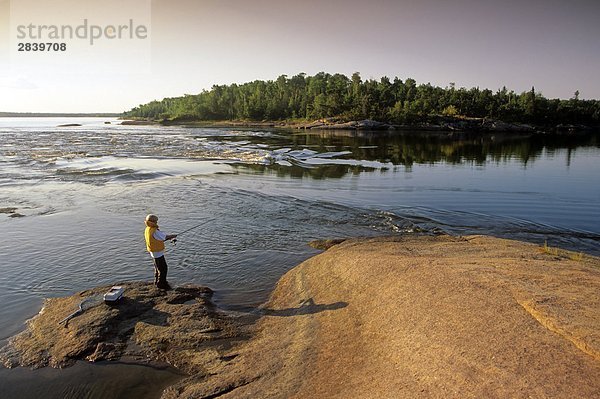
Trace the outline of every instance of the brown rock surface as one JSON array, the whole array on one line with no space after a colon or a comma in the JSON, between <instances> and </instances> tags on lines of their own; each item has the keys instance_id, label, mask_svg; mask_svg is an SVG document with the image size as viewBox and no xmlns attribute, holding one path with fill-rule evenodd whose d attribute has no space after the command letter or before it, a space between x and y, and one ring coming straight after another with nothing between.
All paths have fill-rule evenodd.
<instances>
[{"instance_id":1,"label":"brown rock surface","mask_svg":"<svg viewBox=\"0 0 600 399\"><path fill-rule=\"evenodd\" d=\"M67 366L77 359L113 359L125 356L144 361L150 359L168 362L192 375L164 391L162 399L189 398L600 398L600 259L588 256L581 257L562 251L552 251L530 244L481 236L447 237L408 237L323 241L327 251L308 260L284 275L265 306L237 315L222 313L210 301L211 291L203 287L182 287L168 293L142 283L126 283L126 300L114 307L100 303L69 321L67 328L58 324L86 298L95 298L109 288L102 287L65 298L49 299L40 315L28 322L28 328L0 351L0 359L6 366ZM250 320L259 317L250 340L245 340L249 329L242 316L250 314Z\"/></svg>"},{"instance_id":2,"label":"brown rock surface","mask_svg":"<svg viewBox=\"0 0 600 399\"><path fill-rule=\"evenodd\" d=\"M548 254L536 245L481 236L458 238L439 236L359 240L348 240L303 263L283 276L269 300L262 309L255 336L237 348L236 357L211 376L192 377L164 392L163 398L533 398L598 398L600 392L600 260L586 255L582 260Z\"/></svg>"},{"instance_id":3,"label":"brown rock surface","mask_svg":"<svg viewBox=\"0 0 600 399\"><path fill-rule=\"evenodd\" d=\"M117 303L109 306L102 301L102 295L111 287L100 287L68 297L47 299L40 314L30 320L24 332L12 338L6 346L0 350L0 362L7 367L21 366L35 368L47 366L66 367L81 359L93 361L125 357L142 362L155 360L167 362L188 373L203 375L221 363L224 351L236 340L242 339L243 329L238 327L237 320L219 311L211 302L212 291L205 287L191 286L179 287L171 291L158 290L152 284L140 283L125 283L124 297ZM74 317L65 324L59 323L75 311L85 299L84 312Z\"/></svg>"}]
</instances>

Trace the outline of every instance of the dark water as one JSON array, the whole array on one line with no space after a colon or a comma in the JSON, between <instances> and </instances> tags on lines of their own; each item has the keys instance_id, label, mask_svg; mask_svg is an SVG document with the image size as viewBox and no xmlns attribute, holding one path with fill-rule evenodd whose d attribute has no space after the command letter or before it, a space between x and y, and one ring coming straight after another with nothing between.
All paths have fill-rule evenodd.
<instances>
[{"instance_id":1,"label":"dark water","mask_svg":"<svg viewBox=\"0 0 600 399\"><path fill-rule=\"evenodd\" d=\"M99 363L77 362L74 366L64 369L45 368L36 370L21 369L6 369L0 368L0 381L2 381L2 398L52 398L71 399L94 398L133 398L156 399L160 398L163 389L185 376L172 369L166 368L158 368L142 365L119 363Z\"/></svg>"},{"instance_id":2,"label":"dark water","mask_svg":"<svg viewBox=\"0 0 600 399\"><path fill-rule=\"evenodd\" d=\"M128 280L151 279L152 265L144 247L142 235L144 214L158 213L162 230L176 233L206 223L181 235L178 245L168 247L169 278L174 284L190 282L211 286L221 306L254 305L265 300L280 275L316 252L305 244L316 238L443 232L455 234L486 234L519 239L600 255L600 141L597 135L556 138L489 135L482 137L444 133L326 132L277 131L105 125L101 119L79 120L83 127L55 128L72 120L0 118L0 208L12 207L25 218L0 214L5 239L0 241L0 301L0 340L22 330L24 321L38 311L43 297L66 295L93 286ZM11 370L0 372L0 381L20 381ZM31 385L23 385L20 397L37 397ZM88 397L104 398L101 388ZM142 395L114 394L118 397L146 397ZM40 386L51 386L47 379L40 379ZM137 383L123 380L123 387ZM48 378L61 380L60 373Z\"/></svg>"}]
</instances>

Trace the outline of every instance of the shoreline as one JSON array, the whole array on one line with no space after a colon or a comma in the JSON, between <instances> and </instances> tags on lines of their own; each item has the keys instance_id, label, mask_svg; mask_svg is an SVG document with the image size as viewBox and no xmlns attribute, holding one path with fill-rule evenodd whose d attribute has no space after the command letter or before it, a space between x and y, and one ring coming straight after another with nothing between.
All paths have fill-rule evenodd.
<instances>
[{"instance_id":1,"label":"shoreline","mask_svg":"<svg viewBox=\"0 0 600 399\"><path fill-rule=\"evenodd\" d=\"M178 288L164 296L150 292L144 283L132 283L139 293L134 302L150 295L154 302L151 319L131 318L136 345L147 348L140 352L168 363L190 375L165 390L162 397L166 399L212 395L223 392L223 397L256 396L262 392L299 397L341 397L352 392L362 395L394 395L398 397L437 397L451 386L459 386L463 391L493 397L551 389L585 396L600 386L580 379L600 370L600 332L593 322L600 319L599 299L593 288L600 288L600 258L520 242L482 236L402 236L365 239L327 240L313 243L315 247L326 251L298 265L281 277L269 300L258 308L235 312L221 311L208 301L208 288ZM519 362L526 364L526 383L511 374L489 374L464 368L457 359L473 356L483 367L490 353L503 353L501 369L515 367L514 348L527 350ZM209 329L198 335L198 328L188 319L190 300L196 301L194 311L219 321L228 334ZM400 383L407 375L388 374L398 366L410 375L424 373L433 358L443 379L432 385L422 378ZM58 317L83 296L102 291L103 287L52 301L58 311L56 315L46 306L44 317ZM579 385L547 375L564 371L561 363L548 369L545 360L548 356L570 365L569 378L580 381ZM117 359L119 342L95 350L90 359ZM175 342L197 342L181 352L161 347L163 338ZM487 330L503 329L512 324L509 340L499 340ZM474 385L453 375L468 374L487 383ZM435 343L443 340L463 354L447 353ZM99 317L97 312L73 319L73 328L85 325L83 317ZM487 314L503 314L507 319L503 321L481 317ZM213 345L203 337L216 333L219 337ZM538 348L538 342L551 349L548 355ZM450 330L443 325L450 321L457 324ZM454 300L462 311L453 314ZM404 354L398 358L388 358L397 351ZM428 334L413 335L423 327ZM36 340L34 347L41 348L45 343ZM540 364L546 364L544 373L538 369ZM50 360L51 365L69 364ZM370 366L353 361L354 356ZM410 364L406 364L406 357L414 357ZM209 343L203 350L200 341Z\"/></svg>"},{"instance_id":2,"label":"shoreline","mask_svg":"<svg viewBox=\"0 0 600 399\"><path fill-rule=\"evenodd\" d=\"M341 130L402 132L407 131L450 133L463 133L486 134L500 133L534 135L563 135L592 134L600 132L600 127L596 126L574 125L539 126L521 123L508 123L497 120L478 118L442 118L435 122L422 122L401 125L373 120L342 120L333 118L310 121L295 120L269 121L225 120L221 121L195 120L151 120L136 118L121 117L121 125L153 125L216 128L249 128L272 129L301 130L326 130L330 131Z\"/></svg>"}]
</instances>

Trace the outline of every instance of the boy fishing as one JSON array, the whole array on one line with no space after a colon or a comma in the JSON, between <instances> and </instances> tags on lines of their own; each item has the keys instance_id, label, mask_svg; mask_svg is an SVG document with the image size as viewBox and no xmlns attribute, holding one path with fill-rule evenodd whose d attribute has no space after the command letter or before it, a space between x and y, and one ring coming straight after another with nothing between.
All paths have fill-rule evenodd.
<instances>
[{"instance_id":1,"label":"boy fishing","mask_svg":"<svg viewBox=\"0 0 600 399\"><path fill-rule=\"evenodd\" d=\"M163 242L177 238L176 234L169 235L159 230L158 223L158 216L152 214L146 215L145 222L146 227L144 233L147 251L148 251L153 259L155 270L155 284L157 288L167 290L172 289L166 280L168 268L164 255L165 246Z\"/></svg>"}]
</instances>

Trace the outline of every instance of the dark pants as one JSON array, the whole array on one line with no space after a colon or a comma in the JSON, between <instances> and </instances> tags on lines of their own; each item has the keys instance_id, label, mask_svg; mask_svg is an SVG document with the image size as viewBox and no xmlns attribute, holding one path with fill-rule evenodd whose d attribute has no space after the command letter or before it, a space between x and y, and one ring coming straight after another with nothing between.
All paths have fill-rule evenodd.
<instances>
[{"instance_id":1,"label":"dark pants","mask_svg":"<svg viewBox=\"0 0 600 399\"><path fill-rule=\"evenodd\" d=\"M168 268L164 255L160 257L153 259L154 263L155 271L155 284L158 288L165 289L170 289L169 285L166 279Z\"/></svg>"}]
</instances>

